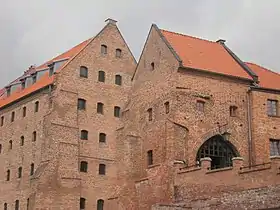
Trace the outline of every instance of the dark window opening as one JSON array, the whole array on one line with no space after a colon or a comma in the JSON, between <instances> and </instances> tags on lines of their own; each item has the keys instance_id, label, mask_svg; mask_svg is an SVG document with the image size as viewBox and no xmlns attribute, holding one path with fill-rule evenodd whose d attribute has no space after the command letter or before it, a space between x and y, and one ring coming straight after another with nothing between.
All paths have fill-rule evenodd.
<instances>
[{"instance_id":1,"label":"dark window opening","mask_svg":"<svg viewBox=\"0 0 280 210\"><path fill-rule=\"evenodd\" d=\"M106 173L106 165L104 164L99 164L99 175L105 175Z\"/></svg>"},{"instance_id":2,"label":"dark window opening","mask_svg":"<svg viewBox=\"0 0 280 210\"><path fill-rule=\"evenodd\" d=\"M151 70L154 70L155 69L155 65L153 61L151 64Z\"/></svg>"},{"instance_id":3,"label":"dark window opening","mask_svg":"<svg viewBox=\"0 0 280 210\"><path fill-rule=\"evenodd\" d=\"M15 114L14 110L11 114L11 122L14 122L15 118Z\"/></svg>"},{"instance_id":4,"label":"dark window opening","mask_svg":"<svg viewBox=\"0 0 280 210\"><path fill-rule=\"evenodd\" d=\"M99 142L105 143L106 141L106 134L104 133L99 133Z\"/></svg>"},{"instance_id":5,"label":"dark window opening","mask_svg":"<svg viewBox=\"0 0 280 210\"><path fill-rule=\"evenodd\" d=\"M22 90L25 89L26 84L25 80L22 80L21 83L21 88Z\"/></svg>"},{"instance_id":6,"label":"dark window opening","mask_svg":"<svg viewBox=\"0 0 280 210\"><path fill-rule=\"evenodd\" d=\"M103 103L99 102L97 104L97 113L102 114L103 114L104 110L103 111L104 106Z\"/></svg>"},{"instance_id":7,"label":"dark window opening","mask_svg":"<svg viewBox=\"0 0 280 210\"><path fill-rule=\"evenodd\" d=\"M276 100L267 100L267 114L270 116L277 116L278 114L278 101Z\"/></svg>"},{"instance_id":8,"label":"dark window opening","mask_svg":"<svg viewBox=\"0 0 280 210\"><path fill-rule=\"evenodd\" d=\"M238 155L237 151L231 143L227 141L225 141L221 135L218 135L211 138L202 144L198 151L197 156L197 161L200 161L200 159L206 157L210 157L212 161L211 162L211 169L214 169L228 167L232 166L232 159L233 157L237 157Z\"/></svg>"},{"instance_id":9,"label":"dark window opening","mask_svg":"<svg viewBox=\"0 0 280 210\"><path fill-rule=\"evenodd\" d=\"M4 124L4 116L2 116L1 119L1 126L5 125Z\"/></svg>"},{"instance_id":10,"label":"dark window opening","mask_svg":"<svg viewBox=\"0 0 280 210\"><path fill-rule=\"evenodd\" d=\"M0 144L0 155L2 152L2 144Z\"/></svg>"},{"instance_id":11,"label":"dark window opening","mask_svg":"<svg viewBox=\"0 0 280 210\"><path fill-rule=\"evenodd\" d=\"M12 150L13 144L12 140L10 140L9 143L9 149Z\"/></svg>"},{"instance_id":12,"label":"dark window opening","mask_svg":"<svg viewBox=\"0 0 280 210\"><path fill-rule=\"evenodd\" d=\"M80 69L80 77L87 78L88 78L88 68L84 66L81 66Z\"/></svg>"},{"instance_id":13,"label":"dark window opening","mask_svg":"<svg viewBox=\"0 0 280 210\"><path fill-rule=\"evenodd\" d=\"M120 49L116 49L116 57L119 58L120 58L122 54L122 50Z\"/></svg>"},{"instance_id":14,"label":"dark window opening","mask_svg":"<svg viewBox=\"0 0 280 210\"><path fill-rule=\"evenodd\" d=\"M114 117L120 117L120 107L116 106L114 108Z\"/></svg>"},{"instance_id":15,"label":"dark window opening","mask_svg":"<svg viewBox=\"0 0 280 210\"><path fill-rule=\"evenodd\" d=\"M18 178L21 178L22 176L22 167L19 167L18 170Z\"/></svg>"},{"instance_id":16,"label":"dark window opening","mask_svg":"<svg viewBox=\"0 0 280 210\"><path fill-rule=\"evenodd\" d=\"M115 84L118 85L122 85L122 77L123 76L117 75L115 77Z\"/></svg>"},{"instance_id":17,"label":"dark window opening","mask_svg":"<svg viewBox=\"0 0 280 210\"><path fill-rule=\"evenodd\" d=\"M101 45L101 54L105 55L106 53L107 55L107 46L105 45Z\"/></svg>"},{"instance_id":18,"label":"dark window opening","mask_svg":"<svg viewBox=\"0 0 280 210\"><path fill-rule=\"evenodd\" d=\"M280 140L272 139L270 139L270 156L280 156Z\"/></svg>"},{"instance_id":19,"label":"dark window opening","mask_svg":"<svg viewBox=\"0 0 280 210\"><path fill-rule=\"evenodd\" d=\"M98 81L101 82L105 82L105 72L103 71L99 71L98 74Z\"/></svg>"},{"instance_id":20,"label":"dark window opening","mask_svg":"<svg viewBox=\"0 0 280 210\"><path fill-rule=\"evenodd\" d=\"M26 117L26 107L23 107L22 114L23 117Z\"/></svg>"},{"instance_id":21,"label":"dark window opening","mask_svg":"<svg viewBox=\"0 0 280 210\"><path fill-rule=\"evenodd\" d=\"M36 83L37 77L37 75L35 74L33 75L32 76L32 84Z\"/></svg>"},{"instance_id":22,"label":"dark window opening","mask_svg":"<svg viewBox=\"0 0 280 210\"><path fill-rule=\"evenodd\" d=\"M11 88L9 86L6 91L7 91L7 96L8 98L11 94Z\"/></svg>"},{"instance_id":23,"label":"dark window opening","mask_svg":"<svg viewBox=\"0 0 280 210\"><path fill-rule=\"evenodd\" d=\"M34 164L33 162L30 166L30 175L31 177L34 173Z\"/></svg>"},{"instance_id":24,"label":"dark window opening","mask_svg":"<svg viewBox=\"0 0 280 210\"><path fill-rule=\"evenodd\" d=\"M153 151L151 150L150 149L147 153L148 166L149 165L153 165Z\"/></svg>"},{"instance_id":25,"label":"dark window opening","mask_svg":"<svg viewBox=\"0 0 280 210\"><path fill-rule=\"evenodd\" d=\"M230 106L230 116L232 117L236 117L237 115L237 107L235 106Z\"/></svg>"},{"instance_id":26,"label":"dark window opening","mask_svg":"<svg viewBox=\"0 0 280 210\"><path fill-rule=\"evenodd\" d=\"M39 101L36 101L35 104L35 112L38 112L39 110Z\"/></svg>"},{"instance_id":27,"label":"dark window opening","mask_svg":"<svg viewBox=\"0 0 280 210\"><path fill-rule=\"evenodd\" d=\"M6 207L8 206L7 203L4 203L4 210L5 210L9 209Z\"/></svg>"},{"instance_id":28,"label":"dark window opening","mask_svg":"<svg viewBox=\"0 0 280 210\"><path fill-rule=\"evenodd\" d=\"M78 101L78 110L85 110L86 108L86 100L82 99L79 98Z\"/></svg>"},{"instance_id":29,"label":"dark window opening","mask_svg":"<svg viewBox=\"0 0 280 210\"><path fill-rule=\"evenodd\" d=\"M35 130L32 134L32 140L34 143L37 139L37 134Z\"/></svg>"},{"instance_id":30,"label":"dark window opening","mask_svg":"<svg viewBox=\"0 0 280 210\"><path fill-rule=\"evenodd\" d=\"M24 144L24 136L21 136L20 139L20 146L23 146Z\"/></svg>"},{"instance_id":31,"label":"dark window opening","mask_svg":"<svg viewBox=\"0 0 280 210\"><path fill-rule=\"evenodd\" d=\"M29 197L27 200L27 205L26 203L27 209L28 210L29 210Z\"/></svg>"},{"instance_id":32,"label":"dark window opening","mask_svg":"<svg viewBox=\"0 0 280 210\"><path fill-rule=\"evenodd\" d=\"M97 210L103 210L104 206L104 200L100 199L97 201Z\"/></svg>"},{"instance_id":33,"label":"dark window opening","mask_svg":"<svg viewBox=\"0 0 280 210\"><path fill-rule=\"evenodd\" d=\"M16 200L15 203L15 210L19 210L19 200Z\"/></svg>"},{"instance_id":34,"label":"dark window opening","mask_svg":"<svg viewBox=\"0 0 280 210\"><path fill-rule=\"evenodd\" d=\"M6 177L6 181L10 181L10 170L7 170Z\"/></svg>"},{"instance_id":35,"label":"dark window opening","mask_svg":"<svg viewBox=\"0 0 280 210\"><path fill-rule=\"evenodd\" d=\"M87 172L88 168L88 163L85 161L81 161L80 166L80 172Z\"/></svg>"},{"instance_id":36,"label":"dark window opening","mask_svg":"<svg viewBox=\"0 0 280 210\"><path fill-rule=\"evenodd\" d=\"M199 112L204 112L205 102L204 101L200 101L198 100L196 104L196 107Z\"/></svg>"},{"instance_id":37,"label":"dark window opening","mask_svg":"<svg viewBox=\"0 0 280 210\"><path fill-rule=\"evenodd\" d=\"M86 199L84 198L80 198L80 210L85 210L86 204Z\"/></svg>"},{"instance_id":38,"label":"dark window opening","mask_svg":"<svg viewBox=\"0 0 280 210\"><path fill-rule=\"evenodd\" d=\"M81 130L81 137L80 135L81 140L88 140L88 131L86 130Z\"/></svg>"},{"instance_id":39,"label":"dark window opening","mask_svg":"<svg viewBox=\"0 0 280 210\"><path fill-rule=\"evenodd\" d=\"M164 104L165 108L165 113L168 114L170 110L170 106L169 102L165 102Z\"/></svg>"},{"instance_id":40,"label":"dark window opening","mask_svg":"<svg viewBox=\"0 0 280 210\"><path fill-rule=\"evenodd\" d=\"M152 108L150 108L147 110L148 114L148 120L151 121L152 121L153 117L153 115Z\"/></svg>"}]
</instances>

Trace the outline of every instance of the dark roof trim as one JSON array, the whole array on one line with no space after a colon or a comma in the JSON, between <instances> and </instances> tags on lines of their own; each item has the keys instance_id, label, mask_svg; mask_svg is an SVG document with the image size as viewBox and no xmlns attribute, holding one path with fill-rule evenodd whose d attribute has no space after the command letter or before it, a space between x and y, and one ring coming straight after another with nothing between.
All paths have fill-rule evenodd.
<instances>
[{"instance_id":1,"label":"dark roof trim","mask_svg":"<svg viewBox=\"0 0 280 210\"><path fill-rule=\"evenodd\" d=\"M164 43L165 43L172 53L179 63L180 66L182 66L182 60L171 45L167 40L164 35L163 35L161 31L157 26L156 24L152 24L152 26L154 26L156 30L159 34Z\"/></svg>"},{"instance_id":2,"label":"dark roof trim","mask_svg":"<svg viewBox=\"0 0 280 210\"><path fill-rule=\"evenodd\" d=\"M215 76L219 76L226 77L232 79L241 81L248 82L252 84L254 81L251 79L244 78L231 75L224 74L210 71L199 69L198 69L187 67L181 66L183 67L179 67L178 70L183 69L181 70L194 71L207 74Z\"/></svg>"},{"instance_id":3,"label":"dark roof trim","mask_svg":"<svg viewBox=\"0 0 280 210\"><path fill-rule=\"evenodd\" d=\"M254 81L258 83L258 78L257 74L254 73L240 58L231 50L226 46L224 42L219 42L231 56L248 74L252 77Z\"/></svg>"},{"instance_id":4,"label":"dark roof trim","mask_svg":"<svg viewBox=\"0 0 280 210\"><path fill-rule=\"evenodd\" d=\"M265 88L261 87L253 86L249 88L254 91L264 92L271 93L280 94L280 90L278 89Z\"/></svg>"}]
</instances>

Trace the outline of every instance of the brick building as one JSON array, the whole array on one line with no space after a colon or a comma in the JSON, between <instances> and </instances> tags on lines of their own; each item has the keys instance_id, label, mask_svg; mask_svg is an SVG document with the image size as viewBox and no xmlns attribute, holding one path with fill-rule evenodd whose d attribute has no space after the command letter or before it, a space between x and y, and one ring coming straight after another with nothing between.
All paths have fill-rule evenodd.
<instances>
[{"instance_id":1,"label":"brick building","mask_svg":"<svg viewBox=\"0 0 280 210\"><path fill-rule=\"evenodd\" d=\"M182 209L257 209L280 208L280 110L279 106L280 94L280 75L255 64L242 62L226 45L224 39L213 42L159 29L156 25L152 25L138 64L135 60L116 25L116 21L108 19L106 25L99 34L38 67L32 66L20 77L1 90L0 113L1 174L0 203L4 209L96 209L101 210L142 209L167 210Z\"/></svg>"}]
</instances>

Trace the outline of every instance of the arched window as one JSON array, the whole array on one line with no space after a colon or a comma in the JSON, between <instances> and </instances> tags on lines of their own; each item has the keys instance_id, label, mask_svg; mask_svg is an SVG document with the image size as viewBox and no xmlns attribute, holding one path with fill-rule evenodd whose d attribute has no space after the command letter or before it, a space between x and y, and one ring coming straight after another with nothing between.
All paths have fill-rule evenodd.
<instances>
[{"instance_id":1,"label":"arched window","mask_svg":"<svg viewBox=\"0 0 280 210\"><path fill-rule=\"evenodd\" d=\"M106 165L104 164L99 164L99 175L105 175L106 173Z\"/></svg>"},{"instance_id":2,"label":"arched window","mask_svg":"<svg viewBox=\"0 0 280 210\"><path fill-rule=\"evenodd\" d=\"M85 161L81 161L80 164L80 172L87 172L88 168L88 163Z\"/></svg>"},{"instance_id":3,"label":"arched window","mask_svg":"<svg viewBox=\"0 0 280 210\"><path fill-rule=\"evenodd\" d=\"M7 207L7 203L4 203L4 210L5 210L9 209Z\"/></svg>"},{"instance_id":4,"label":"arched window","mask_svg":"<svg viewBox=\"0 0 280 210\"><path fill-rule=\"evenodd\" d=\"M26 107L23 107L22 114L23 117L26 117Z\"/></svg>"},{"instance_id":5,"label":"arched window","mask_svg":"<svg viewBox=\"0 0 280 210\"><path fill-rule=\"evenodd\" d=\"M19 200L16 200L15 203L15 210L19 210Z\"/></svg>"},{"instance_id":6,"label":"arched window","mask_svg":"<svg viewBox=\"0 0 280 210\"><path fill-rule=\"evenodd\" d=\"M23 146L24 144L24 136L21 136L20 139L20 146Z\"/></svg>"},{"instance_id":7,"label":"arched window","mask_svg":"<svg viewBox=\"0 0 280 210\"><path fill-rule=\"evenodd\" d=\"M116 75L115 78L115 84L118 85L122 85L122 76L120 75Z\"/></svg>"},{"instance_id":8,"label":"arched window","mask_svg":"<svg viewBox=\"0 0 280 210\"><path fill-rule=\"evenodd\" d=\"M78 110L85 110L86 108L86 100L79 98L78 101Z\"/></svg>"},{"instance_id":9,"label":"arched window","mask_svg":"<svg viewBox=\"0 0 280 210\"><path fill-rule=\"evenodd\" d=\"M34 173L34 163L32 163L30 169L30 175L31 177Z\"/></svg>"},{"instance_id":10,"label":"arched window","mask_svg":"<svg viewBox=\"0 0 280 210\"><path fill-rule=\"evenodd\" d=\"M197 161L200 161L200 159L206 157L210 157L212 161L211 162L211 169L212 169L222 168L232 166L232 158L238 156L238 153L234 146L228 141L224 140L223 136L221 135L217 135L213 137L212 137L202 144L198 151L197 156Z\"/></svg>"},{"instance_id":11,"label":"arched window","mask_svg":"<svg viewBox=\"0 0 280 210\"><path fill-rule=\"evenodd\" d=\"M97 201L97 210L103 210L104 206L104 200L100 199Z\"/></svg>"},{"instance_id":12,"label":"arched window","mask_svg":"<svg viewBox=\"0 0 280 210\"><path fill-rule=\"evenodd\" d=\"M98 81L101 82L105 82L105 72L103 71L99 71L98 74Z\"/></svg>"},{"instance_id":13,"label":"arched window","mask_svg":"<svg viewBox=\"0 0 280 210\"><path fill-rule=\"evenodd\" d=\"M37 134L35 130L32 134L32 140L34 143L37 139Z\"/></svg>"},{"instance_id":14,"label":"arched window","mask_svg":"<svg viewBox=\"0 0 280 210\"><path fill-rule=\"evenodd\" d=\"M116 106L114 108L114 117L120 117L120 107Z\"/></svg>"},{"instance_id":15,"label":"arched window","mask_svg":"<svg viewBox=\"0 0 280 210\"><path fill-rule=\"evenodd\" d=\"M104 113L104 109L103 111L104 106L103 103L99 102L97 104L97 113L102 114Z\"/></svg>"},{"instance_id":16,"label":"arched window","mask_svg":"<svg viewBox=\"0 0 280 210\"><path fill-rule=\"evenodd\" d=\"M9 149L11 150L13 146L12 140L10 140L9 143Z\"/></svg>"},{"instance_id":17,"label":"arched window","mask_svg":"<svg viewBox=\"0 0 280 210\"><path fill-rule=\"evenodd\" d=\"M99 133L99 142L105 143L106 141L106 134L104 133Z\"/></svg>"},{"instance_id":18,"label":"arched window","mask_svg":"<svg viewBox=\"0 0 280 210\"><path fill-rule=\"evenodd\" d=\"M6 181L10 181L10 170L7 170L6 177Z\"/></svg>"},{"instance_id":19,"label":"arched window","mask_svg":"<svg viewBox=\"0 0 280 210\"><path fill-rule=\"evenodd\" d=\"M105 45L101 45L101 54L105 55L106 53L107 55L107 46Z\"/></svg>"},{"instance_id":20,"label":"arched window","mask_svg":"<svg viewBox=\"0 0 280 210\"><path fill-rule=\"evenodd\" d=\"M86 206L86 199L84 198L80 198L80 210L85 210Z\"/></svg>"},{"instance_id":21,"label":"arched window","mask_svg":"<svg viewBox=\"0 0 280 210\"><path fill-rule=\"evenodd\" d=\"M19 167L18 170L18 178L21 178L22 176L22 167Z\"/></svg>"},{"instance_id":22,"label":"arched window","mask_svg":"<svg viewBox=\"0 0 280 210\"><path fill-rule=\"evenodd\" d=\"M11 122L14 122L15 118L15 114L14 110L11 114Z\"/></svg>"},{"instance_id":23,"label":"arched window","mask_svg":"<svg viewBox=\"0 0 280 210\"><path fill-rule=\"evenodd\" d=\"M81 130L81 137L80 135L81 140L88 140L88 131L86 130Z\"/></svg>"},{"instance_id":24,"label":"arched window","mask_svg":"<svg viewBox=\"0 0 280 210\"><path fill-rule=\"evenodd\" d=\"M35 107L34 111L37 112L39 111L39 101L36 101L35 103Z\"/></svg>"},{"instance_id":25,"label":"arched window","mask_svg":"<svg viewBox=\"0 0 280 210\"><path fill-rule=\"evenodd\" d=\"M122 50L120 49L116 49L116 57L119 58L122 56Z\"/></svg>"},{"instance_id":26,"label":"arched window","mask_svg":"<svg viewBox=\"0 0 280 210\"><path fill-rule=\"evenodd\" d=\"M88 78L88 68L84 66L81 66L80 69L80 77L87 78Z\"/></svg>"}]
</instances>

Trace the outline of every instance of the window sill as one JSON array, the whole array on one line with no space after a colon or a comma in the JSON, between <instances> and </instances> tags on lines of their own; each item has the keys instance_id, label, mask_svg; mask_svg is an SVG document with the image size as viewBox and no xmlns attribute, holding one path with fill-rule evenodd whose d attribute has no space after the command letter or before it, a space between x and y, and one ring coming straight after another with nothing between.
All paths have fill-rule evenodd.
<instances>
[{"instance_id":1,"label":"window sill","mask_svg":"<svg viewBox=\"0 0 280 210\"><path fill-rule=\"evenodd\" d=\"M268 117L275 118L280 118L280 116L278 115L268 115Z\"/></svg>"},{"instance_id":2,"label":"window sill","mask_svg":"<svg viewBox=\"0 0 280 210\"><path fill-rule=\"evenodd\" d=\"M160 164L154 164L152 165L148 165L147 168L149 169L154 168L160 166Z\"/></svg>"}]
</instances>

